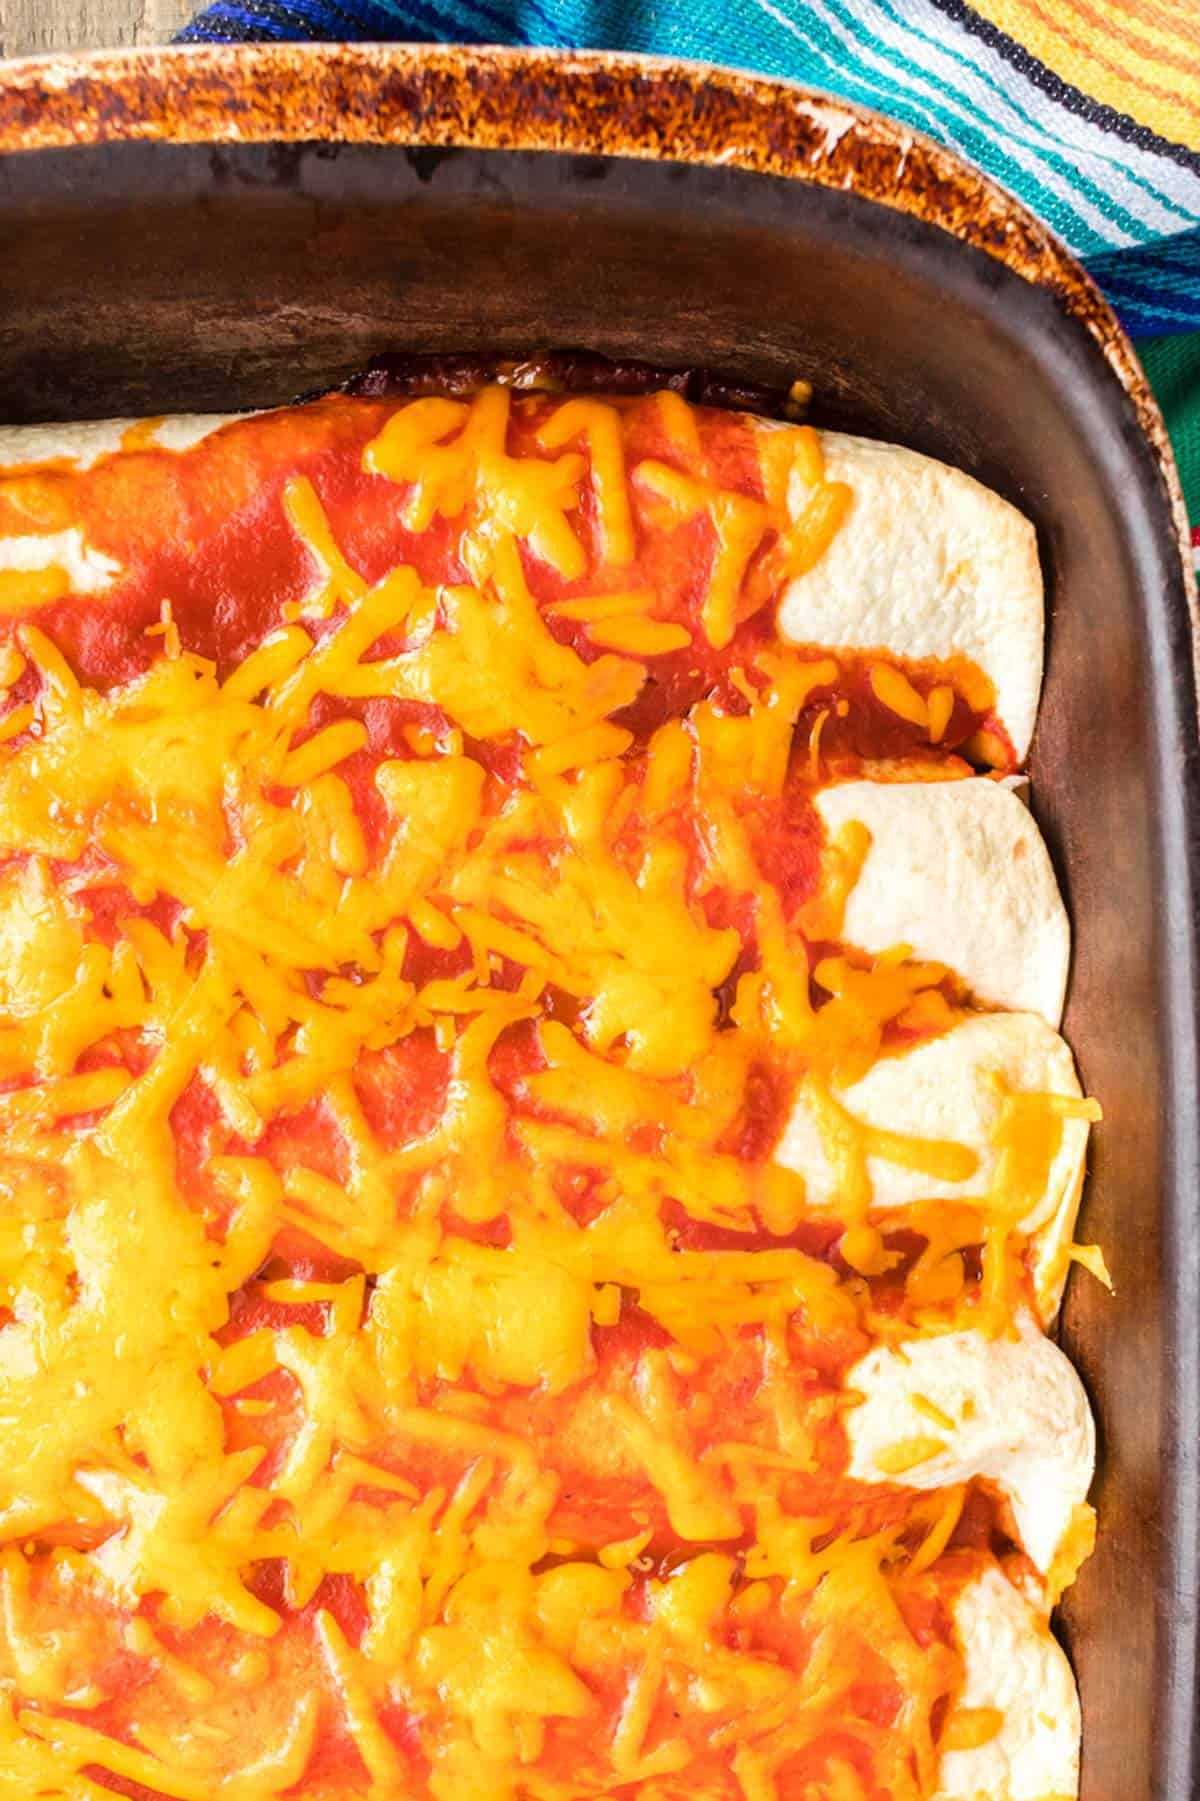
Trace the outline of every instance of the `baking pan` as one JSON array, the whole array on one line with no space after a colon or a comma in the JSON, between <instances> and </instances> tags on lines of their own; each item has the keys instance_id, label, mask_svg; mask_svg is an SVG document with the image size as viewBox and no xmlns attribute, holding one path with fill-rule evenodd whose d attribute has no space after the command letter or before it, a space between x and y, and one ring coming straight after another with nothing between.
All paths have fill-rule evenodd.
<instances>
[{"instance_id":1,"label":"baking pan","mask_svg":"<svg viewBox=\"0 0 1200 1801\"><path fill-rule=\"evenodd\" d=\"M1094 1396L1103 1441L1099 1550L1071 1595L1063 1625L1083 1691L1085 1801L1185 1801L1197 1793L1196 1688L1200 1387L1197 1080L1197 890L1200 874L1195 598L1179 492L1159 416L1125 339L1077 264L1024 210L964 164L896 125L783 84L644 59L432 48L266 47L121 54L8 65L0 74L0 415L10 421L269 404L341 379L380 351L482 350L520 357L553 344L717 370L736 382L814 382L818 420L894 438L963 466L1017 502L1037 522L1051 599L1046 688L1032 762L1035 802L1075 919L1075 963L1065 1030L1103 1107L1082 1231L1106 1246L1117 1292L1074 1279L1063 1335Z\"/></svg>"}]
</instances>

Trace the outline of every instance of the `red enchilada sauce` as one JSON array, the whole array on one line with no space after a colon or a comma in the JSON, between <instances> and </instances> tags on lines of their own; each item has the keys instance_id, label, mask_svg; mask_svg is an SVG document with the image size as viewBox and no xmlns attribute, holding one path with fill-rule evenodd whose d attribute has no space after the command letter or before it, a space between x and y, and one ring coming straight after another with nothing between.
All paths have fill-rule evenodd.
<instances>
[{"instance_id":1,"label":"red enchilada sauce","mask_svg":"<svg viewBox=\"0 0 1200 1801\"><path fill-rule=\"evenodd\" d=\"M675 395L574 402L487 390L472 401L333 399L228 425L182 452L156 448L148 427L87 469L52 463L0 479L0 533L67 534L105 575L86 584L57 569L0 575L7 652L1 876L27 917L0 1048L12 1207L38 1222L40 1338L14 1379L10 1522L0 1563L14 1712L0 1716L0 1761L127 1796L565 1798L601 1792L773 1801L927 1796L963 1675L949 1619L957 1590L988 1558L1018 1559L1000 1506L977 1485L921 1492L847 1476L847 1371L873 1345L927 1317L978 1317L981 1225L966 1209L927 1269L928 1235L864 1211L817 1210L773 1155L800 1079L833 1080L956 1022L963 998L939 966L868 961L840 942L840 905L865 846L824 837L813 790L855 772L954 779L970 755L1011 761L979 671L783 644L774 620L783 586L818 558L849 502L824 476L814 433L761 437L743 417L690 408ZM1002 1251L1007 1305L1026 1283L1017 1241ZM811 496L798 526L782 501L797 468ZM26 1298L0 1336L29 1331Z\"/></svg>"}]
</instances>

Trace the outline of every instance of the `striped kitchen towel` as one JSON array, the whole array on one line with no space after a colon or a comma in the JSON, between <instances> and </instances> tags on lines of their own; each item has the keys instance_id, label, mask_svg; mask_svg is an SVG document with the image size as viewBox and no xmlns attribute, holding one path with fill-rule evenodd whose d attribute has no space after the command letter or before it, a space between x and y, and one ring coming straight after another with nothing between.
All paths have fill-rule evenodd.
<instances>
[{"instance_id":1,"label":"striped kitchen towel","mask_svg":"<svg viewBox=\"0 0 1200 1801\"><path fill-rule=\"evenodd\" d=\"M1040 214L1090 266L1138 345L1171 427L1200 556L1200 0L937 0L215 0L181 34L182 41L373 40L489 42L625 49L685 56L782 76L837 93L897 117L967 155Z\"/></svg>"}]
</instances>

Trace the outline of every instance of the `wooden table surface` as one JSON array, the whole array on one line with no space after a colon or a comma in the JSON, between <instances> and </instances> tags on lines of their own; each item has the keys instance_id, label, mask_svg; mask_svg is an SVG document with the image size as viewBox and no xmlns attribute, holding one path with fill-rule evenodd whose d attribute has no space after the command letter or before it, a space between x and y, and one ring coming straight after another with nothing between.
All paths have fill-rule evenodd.
<instances>
[{"instance_id":1,"label":"wooden table surface","mask_svg":"<svg viewBox=\"0 0 1200 1801\"><path fill-rule=\"evenodd\" d=\"M165 42L197 9L202 0L0 0L0 56L16 56L47 50Z\"/></svg>"}]
</instances>

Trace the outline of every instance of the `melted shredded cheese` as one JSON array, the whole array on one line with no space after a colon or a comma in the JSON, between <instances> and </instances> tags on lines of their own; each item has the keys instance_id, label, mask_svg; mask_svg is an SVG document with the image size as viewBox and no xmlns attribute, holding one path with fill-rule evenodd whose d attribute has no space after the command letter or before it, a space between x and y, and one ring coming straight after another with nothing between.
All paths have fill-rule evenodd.
<instances>
[{"instance_id":1,"label":"melted shredded cheese","mask_svg":"<svg viewBox=\"0 0 1200 1801\"><path fill-rule=\"evenodd\" d=\"M1056 1097L1025 1096L1007 1112L989 1215L912 1211L926 1250L905 1276L872 1203L868 1157L952 1177L973 1153L866 1129L830 1093L887 1053L890 1033L943 1030L959 1016L944 970L894 952L867 966L838 949L841 912L867 844L812 840L812 878L792 893L771 860L803 831L787 803L810 792L839 663L767 640L738 649L737 678L644 733L635 720L656 657L734 645L756 558L785 580L836 530L846 497L826 491L814 434L792 433L789 454L814 494L802 541L780 525L789 465L716 479L708 427L674 395L655 400L661 454L635 436L630 409L594 399L553 404L516 440L511 393L497 387L472 401L424 398L371 417L352 453L411 539L450 530L442 580L402 560L368 580L341 543L317 474L290 472L275 505L308 570L307 586L223 669L190 645L186 616L158 594L149 662L109 685L80 678L66 641L21 622L4 673L29 688L0 752L0 1283L0 1796L100 1797L109 1776L182 1801L293 1795L341 1796L569 1799L611 1788L738 1798L928 1796L936 1786L939 1724L962 1670L941 1606L973 1566L949 1546L965 1493L864 1495L847 1480L841 1376L877 1337L1010 1316L1025 1282L1019 1222L1055 1143ZM690 619L657 617L637 557L684 525L704 527L710 560ZM819 1103L838 1201L818 1209L770 1152L800 1083ZM942 735L948 704L883 662L869 676L880 704ZM211 457L276 417L227 428L180 457ZM990 1721L957 1713L947 1743L979 1742ZM965 1281L961 1252L983 1245L983 1284ZM897 1473L930 1454L925 1440L895 1449ZM61 597L5 587L5 610Z\"/></svg>"}]
</instances>

